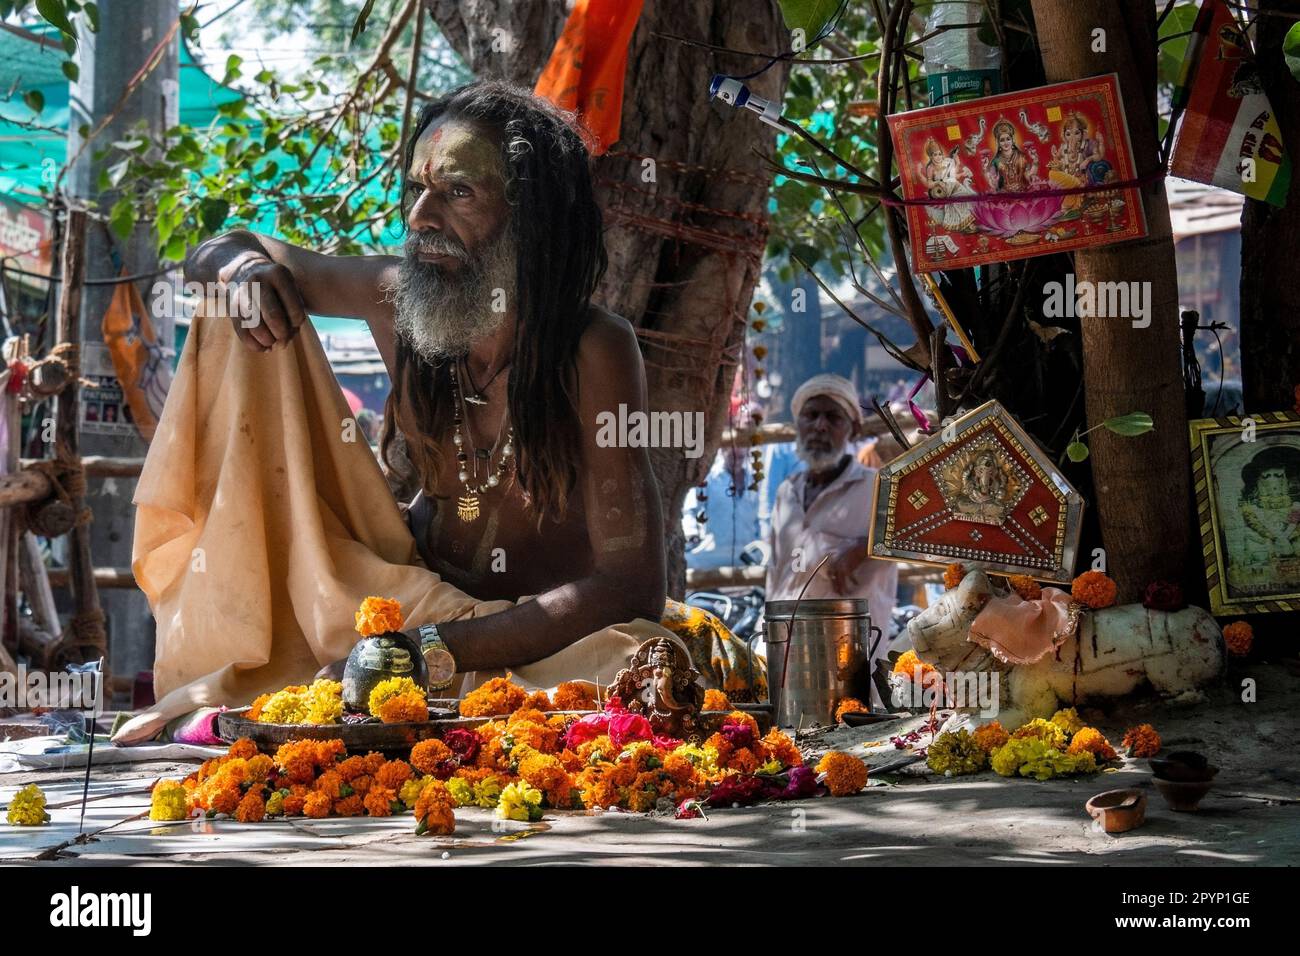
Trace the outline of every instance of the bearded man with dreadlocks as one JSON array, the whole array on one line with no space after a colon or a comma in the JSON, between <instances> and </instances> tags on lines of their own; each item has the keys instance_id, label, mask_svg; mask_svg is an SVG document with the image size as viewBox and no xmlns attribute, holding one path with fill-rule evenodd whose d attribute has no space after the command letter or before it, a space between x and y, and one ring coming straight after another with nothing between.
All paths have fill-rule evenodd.
<instances>
[{"instance_id":1,"label":"bearded man with dreadlocks","mask_svg":"<svg viewBox=\"0 0 1300 956\"><path fill-rule=\"evenodd\" d=\"M311 394L311 384L269 388L255 367L299 348L309 314L366 320L392 380L380 450L390 472L412 469L418 491L403 512L429 579L483 602L474 613L445 600L455 611L407 633L451 658L456 673L491 674L559 656L586 635L636 619L662 634L666 592L663 523L659 496L645 447L604 447L596 440L600 412L646 410L647 386L636 335L628 322L592 304L592 295L606 266L601 213L593 194L588 154L568 115L522 88L480 80L432 102L420 114L406 145L402 205L407 236L403 256L330 256L246 231L227 233L198 246L186 263L186 279L230 289L256 289L257 316L235 315L223 345L212 331L191 360L202 374L204 351L228 350L227 366L207 376L247 380L246 390ZM183 546L159 534L152 498L169 495L137 492L137 574L159 621L158 675L168 673L163 630L170 578L151 587L140 569L162 552ZM226 704L238 662L210 674L213 662L166 680L164 691L204 673L185 700ZM701 669L723 684L734 656L722 636L688 635ZM296 435L260 399L229 421L243 433L255 417L290 456ZM291 598L292 611L271 613L302 633L318 661L328 653L303 619L323 613ZM333 450L312 449L300 483L315 482L318 499L327 500L350 475L330 481L318 474ZM243 655L279 679L302 680L301 672L275 666L276 636ZM340 510L354 537L370 502L328 501L325 541ZM331 586L347 571L333 551L312 561ZM240 441L221 438L213 455L250 454ZM259 465L259 496L274 499L283 495ZM312 550L295 540L271 543L263 563L276 564L276 548ZM265 371L292 380L301 375L302 360ZM308 591L292 565L285 570L291 595ZM217 493L206 513L209 526L218 507L236 507ZM274 503L263 500L259 523L277 520ZM381 568L365 593L377 593L390 572ZM239 521L228 521L236 536L255 533ZM563 679L614 677L589 670ZM191 635L186 647L218 639ZM177 379L184 379L189 343ZM337 677L342 661L324 669ZM191 620L190 633L208 625Z\"/></svg>"}]
</instances>

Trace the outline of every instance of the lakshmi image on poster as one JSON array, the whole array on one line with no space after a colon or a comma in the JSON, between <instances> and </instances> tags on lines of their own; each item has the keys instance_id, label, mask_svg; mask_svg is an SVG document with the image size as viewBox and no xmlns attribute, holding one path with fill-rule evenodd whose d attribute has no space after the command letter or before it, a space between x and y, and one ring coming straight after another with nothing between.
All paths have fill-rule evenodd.
<instances>
[{"instance_id":1,"label":"lakshmi image on poster","mask_svg":"<svg viewBox=\"0 0 1300 956\"><path fill-rule=\"evenodd\" d=\"M1229 601L1292 596L1300 593L1300 425L1293 430L1258 435L1255 441L1244 442L1239 433L1210 435L1208 463L1213 482L1220 552L1224 564L1225 596Z\"/></svg>"},{"instance_id":2,"label":"lakshmi image on poster","mask_svg":"<svg viewBox=\"0 0 1300 956\"><path fill-rule=\"evenodd\" d=\"M899 154L905 197L924 201L908 209L917 269L925 271L1000 261L1135 238L1146 233L1136 189L1122 187L1059 196L1055 191L1119 184L1133 179L1132 157L1112 76L898 114L889 117ZM1022 201L982 201L978 196L1033 193Z\"/></svg>"}]
</instances>

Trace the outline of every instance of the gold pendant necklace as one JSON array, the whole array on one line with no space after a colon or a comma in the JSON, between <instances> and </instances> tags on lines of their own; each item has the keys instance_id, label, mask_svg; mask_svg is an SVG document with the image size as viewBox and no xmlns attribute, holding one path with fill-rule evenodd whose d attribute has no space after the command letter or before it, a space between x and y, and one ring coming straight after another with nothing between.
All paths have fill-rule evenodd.
<instances>
[{"instance_id":1,"label":"gold pendant necklace","mask_svg":"<svg viewBox=\"0 0 1300 956\"><path fill-rule=\"evenodd\" d=\"M513 455L513 427L507 427L501 449L501 458L495 470L491 469L491 451L484 452L489 468L489 472L485 481L476 485L471 483L468 467L468 455L465 449L467 431L462 413L463 401L456 367L454 363L449 367L453 394L453 440L456 446L458 478L466 492L457 499L457 516L462 522L469 523L481 516L480 496L489 489L497 487L509 468ZM477 458L476 454L476 474L477 478Z\"/></svg>"}]
</instances>

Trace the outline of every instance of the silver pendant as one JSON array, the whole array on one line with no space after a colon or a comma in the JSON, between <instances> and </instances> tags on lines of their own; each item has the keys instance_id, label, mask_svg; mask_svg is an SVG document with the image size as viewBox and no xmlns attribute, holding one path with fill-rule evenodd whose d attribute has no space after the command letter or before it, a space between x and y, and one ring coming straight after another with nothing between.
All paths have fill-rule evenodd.
<instances>
[{"instance_id":1,"label":"silver pendant","mask_svg":"<svg viewBox=\"0 0 1300 956\"><path fill-rule=\"evenodd\" d=\"M480 395L466 393L464 397L466 402L476 405L485 405L489 402L486 398Z\"/></svg>"}]
</instances>

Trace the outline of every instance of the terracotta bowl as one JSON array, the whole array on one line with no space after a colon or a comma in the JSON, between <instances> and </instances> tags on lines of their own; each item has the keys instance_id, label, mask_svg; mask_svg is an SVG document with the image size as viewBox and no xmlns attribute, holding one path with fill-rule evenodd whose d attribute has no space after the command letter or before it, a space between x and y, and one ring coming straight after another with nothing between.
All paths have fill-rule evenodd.
<instances>
[{"instance_id":1,"label":"terracotta bowl","mask_svg":"<svg viewBox=\"0 0 1300 956\"><path fill-rule=\"evenodd\" d=\"M1122 833L1142 825L1144 821L1148 798L1144 792L1134 789L1118 789L1097 794L1086 802L1085 809L1106 833Z\"/></svg>"},{"instance_id":2,"label":"terracotta bowl","mask_svg":"<svg viewBox=\"0 0 1300 956\"><path fill-rule=\"evenodd\" d=\"M1212 780L1206 779L1193 781L1164 779L1158 776L1153 776L1153 782L1172 810L1180 812L1195 812L1199 803L1212 786Z\"/></svg>"},{"instance_id":3,"label":"terracotta bowl","mask_svg":"<svg viewBox=\"0 0 1300 956\"><path fill-rule=\"evenodd\" d=\"M1159 758L1150 758L1149 762L1154 776L1168 781L1179 782L1203 782L1211 780L1218 773L1218 768L1211 766L1204 755L1190 751L1176 751Z\"/></svg>"}]
</instances>

